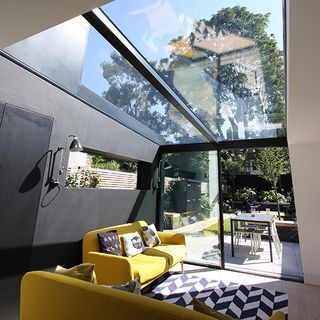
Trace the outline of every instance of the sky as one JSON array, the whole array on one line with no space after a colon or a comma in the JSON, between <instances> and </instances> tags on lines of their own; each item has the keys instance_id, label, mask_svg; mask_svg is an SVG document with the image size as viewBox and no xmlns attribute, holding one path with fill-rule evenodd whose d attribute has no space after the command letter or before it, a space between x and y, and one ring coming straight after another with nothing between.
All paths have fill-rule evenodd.
<instances>
[{"instance_id":1,"label":"sky","mask_svg":"<svg viewBox=\"0 0 320 320\"><path fill-rule=\"evenodd\" d=\"M269 26L267 32L274 34L279 48L283 47L283 37L282 0L115 0L110 3L102 7L109 17L146 58L149 62L166 57L170 54L169 41L181 35L185 36L189 35L192 29L192 24L194 20L204 19L209 19L212 14L225 7L242 6L247 7L249 11L262 14L271 13ZM91 29L89 37L83 73L82 83L95 92L100 95L103 91L107 89L107 83L102 74L101 63L109 58L111 53L115 49L102 37L95 30Z\"/></svg>"}]
</instances>

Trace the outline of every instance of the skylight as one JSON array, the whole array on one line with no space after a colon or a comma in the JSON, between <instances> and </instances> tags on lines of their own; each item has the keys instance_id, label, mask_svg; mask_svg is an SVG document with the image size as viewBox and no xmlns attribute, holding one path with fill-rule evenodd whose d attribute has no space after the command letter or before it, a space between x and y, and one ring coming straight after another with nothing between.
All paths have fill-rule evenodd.
<instances>
[{"instance_id":1,"label":"skylight","mask_svg":"<svg viewBox=\"0 0 320 320\"><path fill-rule=\"evenodd\" d=\"M102 7L104 12L133 44L173 90L185 100L188 106L214 135L217 140L230 140L277 137L286 135L285 84L283 46L282 0L252 2L248 0L228 0L221 2L202 0L156 0L140 1L116 0Z\"/></svg>"}]
</instances>

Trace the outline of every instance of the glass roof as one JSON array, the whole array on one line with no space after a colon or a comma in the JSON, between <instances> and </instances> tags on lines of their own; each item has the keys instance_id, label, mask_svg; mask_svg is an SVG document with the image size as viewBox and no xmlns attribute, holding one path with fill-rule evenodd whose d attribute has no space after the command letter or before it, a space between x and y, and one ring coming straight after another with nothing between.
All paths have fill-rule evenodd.
<instances>
[{"instance_id":1,"label":"glass roof","mask_svg":"<svg viewBox=\"0 0 320 320\"><path fill-rule=\"evenodd\" d=\"M105 13L140 52L172 89L186 101L188 106L214 135L217 140L230 140L277 137L286 135L285 74L283 50L283 33L282 0L264 1L240 0L211 1L205 0L143 0L139 1L121 0L114 0L101 8Z\"/></svg>"},{"instance_id":2,"label":"glass roof","mask_svg":"<svg viewBox=\"0 0 320 320\"><path fill-rule=\"evenodd\" d=\"M209 141L182 115L134 68L131 64L108 43L95 29L90 26L86 52L82 74L81 83L95 93L108 101L137 120L150 129L161 135L165 140L166 143L184 143L207 142Z\"/></svg>"},{"instance_id":3,"label":"glass roof","mask_svg":"<svg viewBox=\"0 0 320 320\"><path fill-rule=\"evenodd\" d=\"M208 142L207 138L202 135L186 118L171 105L165 97L161 94L103 37L80 16L5 48L4 51L31 68L38 73L43 75L57 83L103 112L132 129L159 144L170 144Z\"/></svg>"}]
</instances>

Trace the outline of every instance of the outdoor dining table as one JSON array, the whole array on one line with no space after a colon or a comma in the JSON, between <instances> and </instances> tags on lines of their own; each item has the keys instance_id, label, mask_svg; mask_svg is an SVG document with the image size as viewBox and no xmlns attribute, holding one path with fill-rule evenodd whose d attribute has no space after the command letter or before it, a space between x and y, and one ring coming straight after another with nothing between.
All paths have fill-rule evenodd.
<instances>
[{"instance_id":1,"label":"outdoor dining table","mask_svg":"<svg viewBox=\"0 0 320 320\"><path fill-rule=\"evenodd\" d=\"M273 217L272 215L264 214L256 214L252 215L251 213L243 213L236 216L231 217L230 221L231 229L231 242L232 258L234 255L234 222L246 222L252 224L266 225L268 229L268 236L269 240L270 254L271 262L273 262L272 248L271 237L271 225L273 221Z\"/></svg>"}]
</instances>

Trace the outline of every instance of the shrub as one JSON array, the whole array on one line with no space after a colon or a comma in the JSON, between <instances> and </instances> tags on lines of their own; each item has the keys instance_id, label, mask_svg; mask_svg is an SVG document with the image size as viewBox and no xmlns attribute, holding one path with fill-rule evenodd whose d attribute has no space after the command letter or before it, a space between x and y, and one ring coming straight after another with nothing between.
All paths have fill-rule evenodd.
<instances>
[{"instance_id":1,"label":"shrub","mask_svg":"<svg viewBox=\"0 0 320 320\"><path fill-rule=\"evenodd\" d=\"M266 191L262 191L259 193L259 197L260 201L272 202L276 202L275 195L275 194L273 190L270 190ZM287 198L282 194L281 193L277 193L277 196L280 203L282 203L287 202Z\"/></svg>"},{"instance_id":2,"label":"shrub","mask_svg":"<svg viewBox=\"0 0 320 320\"><path fill-rule=\"evenodd\" d=\"M243 187L245 188L238 189L236 190L235 195L235 200L240 201L255 201L257 197L256 189L248 187Z\"/></svg>"},{"instance_id":3,"label":"shrub","mask_svg":"<svg viewBox=\"0 0 320 320\"><path fill-rule=\"evenodd\" d=\"M83 170L78 170L73 172L69 172L66 179L65 185L66 187L83 188L98 188L101 180L99 174L93 171L82 169Z\"/></svg>"},{"instance_id":4,"label":"shrub","mask_svg":"<svg viewBox=\"0 0 320 320\"><path fill-rule=\"evenodd\" d=\"M209 198L207 195L201 195L200 206L201 204L201 213L204 218L209 218L210 216L211 211L213 208L213 203Z\"/></svg>"}]
</instances>

